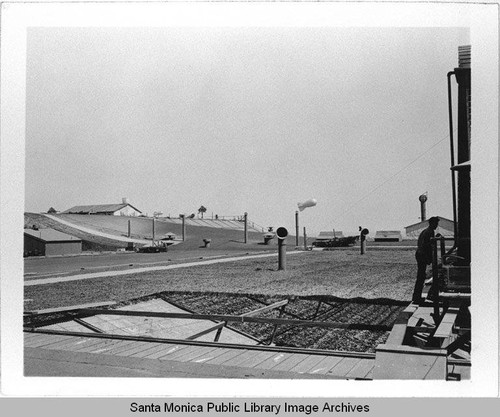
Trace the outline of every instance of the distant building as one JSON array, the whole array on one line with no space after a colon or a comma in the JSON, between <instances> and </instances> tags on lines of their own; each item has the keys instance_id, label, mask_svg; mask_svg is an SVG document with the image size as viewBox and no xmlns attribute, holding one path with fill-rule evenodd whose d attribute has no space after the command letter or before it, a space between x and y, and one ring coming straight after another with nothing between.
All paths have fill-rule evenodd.
<instances>
[{"instance_id":1,"label":"distant building","mask_svg":"<svg viewBox=\"0 0 500 417\"><path fill-rule=\"evenodd\" d=\"M82 251L82 243L81 239L75 237L52 229L38 229L40 230L24 229L24 256L51 256L75 254L80 254Z\"/></svg>"},{"instance_id":2,"label":"distant building","mask_svg":"<svg viewBox=\"0 0 500 417\"><path fill-rule=\"evenodd\" d=\"M402 235L400 231L377 231L375 235L374 240L376 242L398 242L402 240Z\"/></svg>"},{"instance_id":3,"label":"distant building","mask_svg":"<svg viewBox=\"0 0 500 417\"><path fill-rule=\"evenodd\" d=\"M331 230L333 231L324 231L320 232L316 239L317 242L326 241L328 241L335 238L343 238L344 236L342 231L335 231Z\"/></svg>"},{"instance_id":4,"label":"distant building","mask_svg":"<svg viewBox=\"0 0 500 417\"><path fill-rule=\"evenodd\" d=\"M138 216L142 214L142 212L131 205L125 197L121 203L117 204L91 205L75 206L63 212L63 214L72 214L103 215L126 216Z\"/></svg>"},{"instance_id":5,"label":"distant building","mask_svg":"<svg viewBox=\"0 0 500 417\"><path fill-rule=\"evenodd\" d=\"M439 221L438 227L435 231L436 234L440 234L445 237L454 237L454 221L444 218L438 215ZM418 237L423 230L428 227L428 221L426 220L405 227L406 237L410 239L418 239Z\"/></svg>"}]
</instances>

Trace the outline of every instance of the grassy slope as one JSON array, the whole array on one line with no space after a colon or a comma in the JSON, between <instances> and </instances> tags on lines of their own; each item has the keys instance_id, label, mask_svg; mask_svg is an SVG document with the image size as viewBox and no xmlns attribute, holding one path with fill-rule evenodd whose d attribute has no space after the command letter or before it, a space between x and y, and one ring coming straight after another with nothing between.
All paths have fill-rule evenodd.
<instances>
[{"instance_id":1,"label":"grassy slope","mask_svg":"<svg viewBox=\"0 0 500 417\"><path fill-rule=\"evenodd\" d=\"M171 250L191 250L198 249L203 246L203 239L212 239L211 248L216 249L238 250L241 251L244 237L242 231L214 228L206 226L187 226L186 241L182 243L179 247ZM40 228L51 228L80 238L85 241L94 243L95 245L92 249L98 250L100 245L106 250L127 247L126 243L87 233L71 227L64 225L42 215L34 213L25 213L25 227L31 227L34 225ZM263 233L248 232L249 245L245 245L245 250L261 250L271 248L262 244L263 240ZM168 231L172 231L180 236L180 227L178 228L167 226ZM122 236L124 231L117 228L115 232L117 236ZM158 224L158 235L166 232L160 228ZM142 220L151 224L151 220L133 219L137 221ZM62 218L69 221L71 218L62 216ZM106 234L114 231L112 230L105 230ZM276 240L272 245L277 245ZM126 218L122 218L123 221L126 222ZM83 221L78 223L84 225ZM87 223L86 227L90 227ZM142 238L146 236L138 236Z\"/></svg>"}]
</instances>

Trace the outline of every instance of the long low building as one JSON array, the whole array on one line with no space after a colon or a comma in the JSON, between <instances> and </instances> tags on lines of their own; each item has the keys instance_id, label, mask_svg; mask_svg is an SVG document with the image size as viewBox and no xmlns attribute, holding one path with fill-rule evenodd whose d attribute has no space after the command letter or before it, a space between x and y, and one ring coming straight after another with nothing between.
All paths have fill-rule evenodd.
<instances>
[{"instance_id":1,"label":"long low building","mask_svg":"<svg viewBox=\"0 0 500 417\"><path fill-rule=\"evenodd\" d=\"M82 251L82 240L76 237L51 229L41 229L37 230L29 229L24 229L24 256L52 256L76 254L80 254Z\"/></svg>"},{"instance_id":2,"label":"long low building","mask_svg":"<svg viewBox=\"0 0 500 417\"><path fill-rule=\"evenodd\" d=\"M402 236L400 231L377 231L375 235L374 241L377 242L397 242L402 241Z\"/></svg>"},{"instance_id":3,"label":"long low building","mask_svg":"<svg viewBox=\"0 0 500 417\"><path fill-rule=\"evenodd\" d=\"M321 231L317 237L316 236L316 241L325 241L337 238L343 238L344 236L342 231L335 231L331 230L333 231Z\"/></svg>"},{"instance_id":4,"label":"long low building","mask_svg":"<svg viewBox=\"0 0 500 417\"><path fill-rule=\"evenodd\" d=\"M128 202L125 198L122 203L114 204L89 205L75 206L63 212L63 214L70 214L103 215L126 216L138 216L142 214L142 212L130 204Z\"/></svg>"}]
</instances>

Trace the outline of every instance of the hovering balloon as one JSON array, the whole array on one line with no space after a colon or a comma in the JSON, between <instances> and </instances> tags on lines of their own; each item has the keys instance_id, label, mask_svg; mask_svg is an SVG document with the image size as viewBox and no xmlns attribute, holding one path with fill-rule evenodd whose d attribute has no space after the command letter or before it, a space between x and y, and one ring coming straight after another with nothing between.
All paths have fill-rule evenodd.
<instances>
[{"instance_id":1,"label":"hovering balloon","mask_svg":"<svg viewBox=\"0 0 500 417\"><path fill-rule=\"evenodd\" d=\"M306 208L316 206L317 202L317 200L313 198L312 198L300 203L299 201L298 206L299 210L302 211Z\"/></svg>"}]
</instances>

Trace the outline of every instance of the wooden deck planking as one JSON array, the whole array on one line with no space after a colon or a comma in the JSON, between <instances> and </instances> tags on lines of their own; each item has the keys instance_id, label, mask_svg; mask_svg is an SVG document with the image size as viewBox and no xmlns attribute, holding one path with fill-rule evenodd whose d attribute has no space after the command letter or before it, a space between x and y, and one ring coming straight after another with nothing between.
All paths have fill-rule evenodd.
<instances>
[{"instance_id":1,"label":"wooden deck planking","mask_svg":"<svg viewBox=\"0 0 500 417\"><path fill-rule=\"evenodd\" d=\"M82 338L76 338L72 336L67 336L51 335L56 337L50 338L44 338L26 347L34 347L47 349L57 349L59 345L71 344L75 342L75 340L79 340Z\"/></svg>"},{"instance_id":2,"label":"wooden deck planking","mask_svg":"<svg viewBox=\"0 0 500 417\"><path fill-rule=\"evenodd\" d=\"M25 332L24 330L23 335L24 344L35 342L40 340L41 336L45 336L43 335L38 333L26 331Z\"/></svg>"},{"instance_id":3,"label":"wooden deck planking","mask_svg":"<svg viewBox=\"0 0 500 417\"><path fill-rule=\"evenodd\" d=\"M123 350L126 346L130 346L133 342L131 341L121 340L117 340L117 343L113 344L111 344L108 346L100 348L101 352L102 353L108 355L113 355L116 353L115 352Z\"/></svg>"},{"instance_id":4,"label":"wooden deck planking","mask_svg":"<svg viewBox=\"0 0 500 417\"><path fill-rule=\"evenodd\" d=\"M367 376L372 370L374 366L374 360L372 359L361 359L346 375L346 377L351 378L366 378Z\"/></svg>"},{"instance_id":5,"label":"wooden deck planking","mask_svg":"<svg viewBox=\"0 0 500 417\"><path fill-rule=\"evenodd\" d=\"M180 349L183 349L187 346L181 345L176 345L164 344L164 349L159 350L148 354L144 356L144 358L153 359L160 359L160 358L168 355Z\"/></svg>"},{"instance_id":6,"label":"wooden deck planking","mask_svg":"<svg viewBox=\"0 0 500 417\"><path fill-rule=\"evenodd\" d=\"M309 355L303 354L296 353L292 354L283 361L271 369L275 370L284 371L289 371L294 367L305 360L308 356Z\"/></svg>"},{"instance_id":7,"label":"wooden deck planking","mask_svg":"<svg viewBox=\"0 0 500 417\"><path fill-rule=\"evenodd\" d=\"M204 363L206 363L215 365L219 365L222 364L226 361L236 356L240 355L244 353L244 350L234 349L220 348L225 351L220 355Z\"/></svg>"},{"instance_id":8,"label":"wooden deck planking","mask_svg":"<svg viewBox=\"0 0 500 417\"><path fill-rule=\"evenodd\" d=\"M308 370L303 373L318 374L325 374L332 368L340 362L341 362L343 358L342 357L332 356L324 357L326 356L321 356L322 358L321 360Z\"/></svg>"},{"instance_id":9,"label":"wooden deck planking","mask_svg":"<svg viewBox=\"0 0 500 417\"><path fill-rule=\"evenodd\" d=\"M242 355L238 357L239 363L235 366L254 368L259 364L263 362L273 356L276 352L262 351L249 351L250 355Z\"/></svg>"},{"instance_id":10,"label":"wooden deck planking","mask_svg":"<svg viewBox=\"0 0 500 417\"><path fill-rule=\"evenodd\" d=\"M165 354L166 348L173 346L169 344L161 343L149 342L149 345L145 345L143 348L132 353L130 356L140 358L149 358L152 356L159 354Z\"/></svg>"},{"instance_id":11,"label":"wooden deck planking","mask_svg":"<svg viewBox=\"0 0 500 417\"><path fill-rule=\"evenodd\" d=\"M149 355L162 351L165 349L166 344L162 343L152 342L150 343L150 347L139 352L135 353L131 356L139 358L144 358Z\"/></svg>"},{"instance_id":12,"label":"wooden deck planking","mask_svg":"<svg viewBox=\"0 0 500 417\"><path fill-rule=\"evenodd\" d=\"M133 355L136 353L146 350L151 347L151 342L134 342L136 343L132 345L127 349L125 349L117 353L116 354L116 355L121 356L126 356L128 357Z\"/></svg>"},{"instance_id":13,"label":"wooden deck planking","mask_svg":"<svg viewBox=\"0 0 500 417\"><path fill-rule=\"evenodd\" d=\"M241 366L241 364L246 362L250 359L254 358L260 352L252 350L244 350L241 355L231 358L224 363L224 365L229 366Z\"/></svg>"},{"instance_id":14,"label":"wooden deck planking","mask_svg":"<svg viewBox=\"0 0 500 417\"><path fill-rule=\"evenodd\" d=\"M136 341L127 340L123 340L118 344L107 351L106 354L111 355L115 355L121 352L122 351L129 349L131 346L135 345Z\"/></svg>"},{"instance_id":15,"label":"wooden deck planking","mask_svg":"<svg viewBox=\"0 0 500 417\"><path fill-rule=\"evenodd\" d=\"M335 376L344 376L348 378L362 378L369 374L373 365L373 360L367 359L345 358L333 356L313 355L298 353L259 351L211 346L177 345L156 342L107 339L43 334L27 334L27 339L32 341L35 346L41 343L51 350L62 350L83 353L90 353L150 359L169 360L180 362L205 363L216 365L289 372L298 373L324 374Z\"/></svg>"},{"instance_id":16,"label":"wooden deck planking","mask_svg":"<svg viewBox=\"0 0 500 417\"><path fill-rule=\"evenodd\" d=\"M114 340L104 339L93 339L97 342L96 343L90 344L86 344L81 346L77 349L75 350L82 351L91 352L91 351L103 349L107 346L111 344Z\"/></svg>"},{"instance_id":17,"label":"wooden deck planking","mask_svg":"<svg viewBox=\"0 0 500 417\"><path fill-rule=\"evenodd\" d=\"M104 354L108 354L109 351L115 347L124 343L123 342L122 340L106 340L106 343L103 344L90 347L88 351L90 353L94 353L99 354L97 353Z\"/></svg>"},{"instance_id":18,"label":"wooden deck planking","mask_svg":"<svg viewBox=\"0 0 500 417\"><path fill-rule=\"evenodd\" d=\"M352 369L362 360L358 358L355 358L347 357L342 359L339 363L335 365L329 370L328 370L327 374L331 374L337 376L343 377L347 377L347 376Z\"/></svg>"},{"instance_id":19,"label":"wooden deck planking","mask_svg":"<svg viewBox=\"0 0 500 417\"><path fill-rule=\"evenodd\" d=\"M198 363L202 363L207 362L223 354L223 350L217 347L213 350L209 352L203 354L197 357L192 359L192 362Z\"/></svg>"},{"instance_id":20,"label":"wooden deck planking","mask_svg":"<svg viewBox=\"0 0 500 417\"><path fill-rule=\"evenodd\" d=\"M279 352L275 352L274 355L262 362L255 366L255 368L264 369L270 369L287 359L290 355L289 353Z\"/></svg>"},{"instance_id":21,"label":"wooden deck planking","mask_svg":"<svg viewBox=\"0 0 500 417\"><path fill-rule=\"evenodd\" d=\"M102 345L103 340L99 338L80 338L83 339L79 341L74 344L63 346L58 348L58 349L63 350L68 350L77 352L78 351L92 349Z\"/></svg>"},{"instance_id":22,"label":"wooden deck planking","mask_svg":"<svg viewBox=\"0 0 500 417\"><path fill-rule=\"evenodd\" d=\"M25 347L33 347L31 348L41 347L45 345L49 345L55 343L56 341L67 340L71 338L71 336L57 335L40 334L36 334L36 336L27 340L25 339L24 343Z\"/></svg>"},{"instance_id":23,"label":"wooden deck planking","mask_svg":"<svg viewBox=\"0 0 500 417\"><path fill-rule=\"evenodd\" d=\"M208 347L204 346L197 349L192 349L176 359L175 360L182 362L194 362L197 358L204 357L209 357L213 351L219 349L214 347ZM216 355L212 356L210 357L216 357L214 356Z\"/></svg>"},{"instance_id":24,"label":"wooden deck planking","mask_svg":"<svg viewBox=\"0 0 500 417\"><path fill-rule=\"evenodd\" d=\"M77 338L69 336L70 337L68 337L64 339L56 339L52 340L52 342L45 341L44 343L38 343L36 347L41 349L58 350L62 350L67 345L73 345L77 342L82 340L82 338ZM34 346L30 346L28 347L32 347Z\"/></svg>"},{"instance_id":25,"label":"wooden deck planking","mask_svg":"<svg viewBox=\"0 0 500 417\"><path fill-rule=\"evenodd\" d=\"M169 360L178 360L183 357L192 355L193 353L197 353L198 351L202 351L202 350L207 347L201 346L197 346L186 345L183 349L179 349L173 352L169 353L168 361Z\"/></svg>"},{"instance_id":26,"label":"wooden deck planking","mask_svg":"<svg viewBox=\"0 0 500 417\"><path fill-rule=\"evenodd\" d=\"M306 373L324 359L324 357L319 355L308 355L302 362L298 364L289 371L293 372L302 373Z\"/></svg>"},{"instance_id":27,"label":"wooden deck planking","mask_svg":"<svg viewBox=\"0 0 500 417\"><path fill-rule=\"evenodd\" d=\"M92 346L99 344L100 340L99 339L75 337L73 342L64 344L59 344L55 346L49 348L55 350L60 350L73 351L75 352L87 347Z\"/></svg>"}]
</instances>

